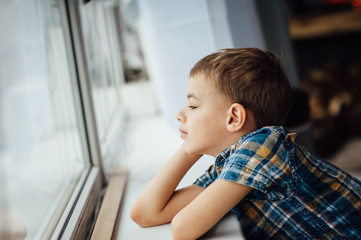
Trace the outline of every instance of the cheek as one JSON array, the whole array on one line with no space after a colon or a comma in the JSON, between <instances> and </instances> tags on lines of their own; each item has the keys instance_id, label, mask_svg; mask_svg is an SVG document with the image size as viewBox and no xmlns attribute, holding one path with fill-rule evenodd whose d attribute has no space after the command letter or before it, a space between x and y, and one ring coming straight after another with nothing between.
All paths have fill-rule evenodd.
<instances>
[{"instance_id":1,"label":"cheek","mask_svg":"<svg viewBox=\"0 0 361 240\"><path fill-rule=\"evenodd\" d=\"M187 120L189 125L193 130L198 132L202 132L202 134L206 134L212 132L222 131L226 130L226 118L225 118L221 116L222 112L221 110L207 111L205 108L204 111L194 112L194 115L190 115L188 119Z\"/></svg>"},{"instance_id":2,"label":"cheek","mask_svg":"<svg viewBox=\"0 0 361 240\"><path fill-rule=\"evenodd\" d=\"M208 138L213 136L217 136L226 129L225 126L221 120L210 116L203 118L197 119L197 122L194 124L193 129L198 132L200 140L204 140L208 141L209 140Z\"/></svg>"},{"instance_id":3,"label":"cheek","mask_svg":"<svg viewBox=\"0 0 361 240\"><path fill-rule=\"evenodd\" d=\"M197 131L198 132L202 131L203 133L207 128L208 130L209 126L213 124L213 122L211 118L206 115L196 115L198 116L194 116L194 118L189 119L189 125L192 127L193 131Z\"/></svg>"}]
</instances>

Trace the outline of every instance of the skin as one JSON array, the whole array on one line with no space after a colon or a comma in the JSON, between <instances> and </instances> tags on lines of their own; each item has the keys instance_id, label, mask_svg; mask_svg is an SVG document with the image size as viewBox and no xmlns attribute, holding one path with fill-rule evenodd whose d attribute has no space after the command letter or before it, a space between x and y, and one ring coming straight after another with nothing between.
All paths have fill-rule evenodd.
<instances>
[{"instance_id":1,"label":"skin","mask_svg":"<svg viewBox=\"0 0 361 240\"><path fill-rule=\"evenodd\" d=\"M205 233L213 226L241 200L253 189L249 187L226 180L217 180L205 189L193 185L182 189L176 190L179 183L188 170L205 154L216 157L225 149L233 145L239 138L255 129L255 122L251 112L247 111L241 104L233 103L220 94L213 83L202 75L199 74L190 79L187 91L187 105L177 113L177 118L180 123L180 132L184 142L174 155L150 182L141 194L133 206L131 212L131 218L141 226L146 227L154 226L171 222L171 227L173 239L197 239Z\"/></svg>"}]
</instances>

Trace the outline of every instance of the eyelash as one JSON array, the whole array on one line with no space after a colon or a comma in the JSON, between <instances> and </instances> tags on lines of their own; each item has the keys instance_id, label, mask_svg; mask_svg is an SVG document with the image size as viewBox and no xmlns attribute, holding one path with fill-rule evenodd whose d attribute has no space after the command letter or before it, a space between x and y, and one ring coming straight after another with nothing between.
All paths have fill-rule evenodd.
<instances>
[{"instance_id":1,"label":"eyelash","mask_svg":"<svg viewBox=\"0 0 361 240\"><path fill-rule=\"evenodd\" d=\"M191 109L193 109L198 108L192 105L187 106Z\"/></svg>"}]
</instances>

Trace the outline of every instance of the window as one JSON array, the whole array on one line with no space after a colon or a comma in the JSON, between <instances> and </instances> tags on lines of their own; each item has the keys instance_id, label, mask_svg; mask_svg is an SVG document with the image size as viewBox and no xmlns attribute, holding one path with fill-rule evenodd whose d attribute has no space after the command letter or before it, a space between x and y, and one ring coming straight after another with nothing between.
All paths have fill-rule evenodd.
<instances>
[{"instance_id":1,"label":"window","mask_svg":"<svg viewBox=\"0 0 361 240\"><path fill-rule=\"evenodd\" d=\"M89 168L90 164L82 131L82 122L75 87L76 80L72 71L69 59L71 55L66 44L64 24L61 7L61 1L49 0L16 0L12 1L0 1L0 157L0 205L23 222L27 229L27 239L40 239L49 227L54 227L60 216L82 174Z\"/></svg>"}]
</instances>

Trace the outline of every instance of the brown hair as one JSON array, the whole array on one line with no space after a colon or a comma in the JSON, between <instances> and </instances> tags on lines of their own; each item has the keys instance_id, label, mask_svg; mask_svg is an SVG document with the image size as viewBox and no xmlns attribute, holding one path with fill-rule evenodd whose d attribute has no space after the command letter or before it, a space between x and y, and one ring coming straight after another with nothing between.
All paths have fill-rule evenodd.
<instances>
[{"instance_id":1,"label":"brown hair","mask_svg":"<svg viewBox=\"0 0 361 240\"><path fill-rule=\"evenodd\" d=\"M207 78L215 82L216 86L223 95L234 103L238 103L244 106L248 110L252 112L255 118L257 128L275 125L283 125L291 107L291 88L288 80L281 67L280 61L273 53L255 48L240 48L238 49L225 49L207 56L198 61L190 71L190 76L193 77L198 74L202 74Z\"/></svg>"}]
</instances>

